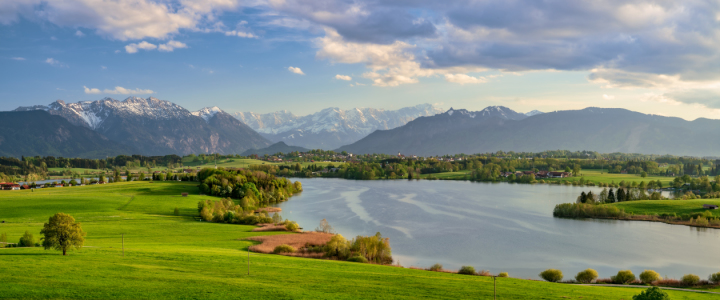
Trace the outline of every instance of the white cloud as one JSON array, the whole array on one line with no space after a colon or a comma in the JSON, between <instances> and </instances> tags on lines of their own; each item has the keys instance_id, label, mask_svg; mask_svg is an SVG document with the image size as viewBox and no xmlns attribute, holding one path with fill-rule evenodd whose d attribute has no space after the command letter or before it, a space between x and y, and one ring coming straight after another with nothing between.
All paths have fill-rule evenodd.
<instances>
[{"instance_id":1,"label":"white cloud","mask_svg":"<svg viewBox=\"0 0 720 300\"><path fill-rule=\"evenodd\" d=\"M156 49L163 52L171 52L176 49L189 47L184 43L177 41L171 40L164 44L157 45L144 41L137 43L132 43L125 46L125 51L130 54L137 53L139 49L148 50L148 51Z\"/></svg>"},{"instance_id":2,"label":"white cloud","mask_svg":"<svg viewBox=\"0 0 720 300\"><path fill-rule=\"evenodd\" d=\"M158 47L159 52L160 51L167 52L171 52L175 49L182 48L187 48L187 45L184 43L172 40L164 44L160 44Z\"/></svg>"},{"instance_id":3,"label":"white cloud","mask_svg":"<svg viewBox=\"0 0 720 300\"><path fill-rule=\"evenodd\" d=\"M603 94L602 98L606 100L614 100L615 98L615 96L611 95Z\"/></svg>"},{"instance_id":4,"label":"white cloud","mask_svg":"<svg viewBox=\"0 0 720 300\"><path fill-rule=\"evenodd\" d=\"M288 70L293 73L302 75L306 75L305 74L300 68L296 67L294 67L290 66L289 68L288 66Z\"/></svg>"},{"instance_id":5,"label":"white cloud","mask_svg":"<svg viewBox=\"0 0 720 300\"><path fill-rule=\"evenodd\" d=\"M88 88L85 86L83 86L85 94L121 94L125 95L130 94L153 94L154 91L147 89L128 89L118 86L117 86L112 90L106 89L102 90L95 88Z\"/></svg>"},{"instance_id":6,"label":"white cloud","mask_svg":"<svg viewBox=\"0 0 720 300\"><path fill-rule=\"evenodd\" d=\"M336 79L341 80L350 81L353 79L350 76L337 74L335 77Z\"/></svg>"},{"instance_id":7,"label":"white cloud","mask_svg":"<svg viewBox=\"0 0 720 300\"><path fill-rule=\"evenodd\" d=\"M26 60L25 58L21 57L12 57L13 60L22 61Z\"/></svg>"},{"instance_id":8,"label":"white cloud","mask_svg":"<svg viewBox=\"0 0 720 300\"><path fill-rule=\"evenodd\" d=\"M106 70L108 68L105 66L101 66L102 71L103 70Z\"/></svg>"},{"instance_id":9,"label":"white cloud","mask_svg":"<svg viewBox=\"0 0 720 300\"><path fill-rule=\"evenodd\" d=\"M417 77L427 77L439 74L475 72L484 70L476 67L468 68L463 67L445 68L424 68L411 51L416 46L400 41L389 44L356 43L344 40L338 33L330 29L326 29L326 36L315 40L319 49L315 56L321 59L328 59L336 63L345 63L349 64L362 63L371 71L363 73L363 77L373 80L373 86L394 86L419 82Z\"/></svg>"},{"instance_id":10,"label":"white cloud","mask_svg":"<svg viewBox=\"0 0 720 300\"><path fill-rule=\"evenodd\" d=\"M77 30L75 34L76 36L81 37L85 36L85 35L82 31L78 30Z\"/></svg>"},{"instance_id":11,"label":"white cloud","mask_svg":"<svg viewBox=\"0 0 720 300\"><path fill-rule=\"evenodd\" d=\"M445 79L449 82L458 83L462 85L466 84L470 84L483 83L488 81L483 77L475 77L459 73L461 74L445 74Z\"/></svg>"},{"instance_id":12,"label":"white cloud","mask_svg":"<svg viewBox=\"0 0 720 300\"><path fill-rule=\"evenodd\" d=\"M244 38L257 38L257 36L251 33L246 32L242 31L233 30L231 31L226 31L225 34L227 36L236 36Z\"/></svg>"},{"instance_id":13,"label":"white cloud","mask_svg":"<svg viewBox=\"0 0 720 300\"><path fill-rule=\"evenodd\" d=\"M58 61L53 58L47 58L44 62L54 66L62 67L66 67L67 65Z\"/></svg>"},{"instance_id":14,"label":"white cloud","mask_svg":"<svg viewBox=\"0 0 720 300\"><path fill-rule=\"evenodd\" d=\"M20 1L0 1L0 23L7 24L18 22L20 14L26 16L30 19L48 22L59 26L93 28L99 35L109 38L123 41L135 39L152 38L164 39L177 33L182 29L199 30L207 23L215 20L218 15L224 11L236 9L239 5L240 0L181 0L176 2L153 0L92 1L54 0L26 0Z\"/></svg>"},{"instance_id":15,"label":"white cloud","mask_svg":"<svg viewBox=\"0 0 720 300\"><path fill-rule=\"evenodd\" d=\"M144 41L143 41L139 43L132 43L125 46L125 51L130 54L139 52L138 51L138 49L149 50L153 50L157 48L157 46L151 43Z\"/></svg>"}]
</instances>

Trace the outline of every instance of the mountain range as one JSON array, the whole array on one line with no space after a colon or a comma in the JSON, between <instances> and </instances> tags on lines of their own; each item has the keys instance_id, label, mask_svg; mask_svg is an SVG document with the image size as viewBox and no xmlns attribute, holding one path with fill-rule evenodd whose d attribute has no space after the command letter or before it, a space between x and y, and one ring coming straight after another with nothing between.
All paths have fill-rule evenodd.
<instances>
[{"instance_id":1,"label":"mountain range","mask_svg":"<svg viewBox=\"0 0 720 300\"><path fill-rule=\"evenodd\" d=\"M604 153L621 152L632 153L686 155L699 156L718 156L720 139L716 134L720 129L720 121L700 118L690 122L679 118L644 114L623 109L592 107L580 110L570 110L536 114L521 114L500 105L475 112L451 109L444 113L426 117L420 117L400 127L389 130L379 130L352 144L341 147L335 151L346 151L357 154L376 153L415 155L423 156L465 153L469 154L502 151L539 151L560 149L573 151L588 150Z\"/></svg>"},{"instance_id":2,"label":"mountain range","mask_svg":"<svg viewBox=\"0 0 720 300\"><path fill-rule=\"evenodd\" d=\"M249 149L268 147L271 143L249 127L229 114L216 107L206 108L193 113L174 103L151 97L146 99L135 97L130 97L122 101L106 98L100 100L69 103L59 100L45 106L18 107L14 112L33 111L45 111L52 115L60 116L76 126L91 130L109 140L138 150L132 154L154 155L205 153L237 154Z\"/></svg>"},{"instance_id":3,"label":"mountain range","mask_svg":"<svg viewBox=\"0 0 720 300\"><path fill-rule=\"evenodd\" d=\"M431 104L421 104L411 107L407 107L396 110L386 110L370 108L358 108L343 110L335 107L324 109L316 113L304 116L297 116L285 110L272 113L260 114L249 112L238 112L233 115L269 140L275 142L283 142L287 144L312 149L334 149L357 141L378 129L382 130L393 129L417 118L423 116L431 116L445 111Z\"/></svg>"},{"instance_id":4,"label":"mountain range","mask_svg":"<svg viewBox=\"0 0 720 300\"><path fill-rule=\"evenodd\" d=\"M123 154L139 153L137 149L111 140L89 128L77 126L60 116L52 115L45 111L37 110L35 111L11 112L0 112L0 156L9 157L34 156L79 157L96 159Z\"/></svg>"}]
</instances>

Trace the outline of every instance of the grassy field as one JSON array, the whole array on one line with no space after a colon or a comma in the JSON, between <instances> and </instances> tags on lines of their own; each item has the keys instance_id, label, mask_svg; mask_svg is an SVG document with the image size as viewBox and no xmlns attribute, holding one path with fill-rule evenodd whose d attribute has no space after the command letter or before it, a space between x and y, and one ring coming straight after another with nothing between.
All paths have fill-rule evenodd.
<instances>
[{"instance_id":1,"label":"grassy field","mask_svg":"<svg viewBox=\"0 0 720 300\"><path fill-rule=\"evenodd\" d=\"M700 200L654 200L632 201L622 202L610 204L603 204L614 206L623 209L628 213L632 213L636 215L645 215L669 213L675 213L678 215L684 214L701 213L709 210L715 216L720 216L720 210L711 210L703 209L703 204L709 204L720 205L720 199L702 199Z\"/></svg>"},{"instance_id":2,"label":"grassy field","mask_svg":"<svg viewBox=\"0 0 720 300\"><path fill-rule=\"evenodd\" d=\"M659 176L653 176L649 175L645 178L643 178L639 175L635 174L611 174L606 171L602 173L598 170L583 170L580 172L584 179L597 183L599 182L604 183L609 183L614 182L616 185L622 181L631 182L636 181L638 184L642 181L647 182L660 180L663 184L664 187L668 187L670 182L674 179L673 177ZM571 177L567 178L544 179L547 181L577 180L581 177Z\"/></svg>"},{"instance_id":3,"label":"grassy field","mask_svg":"<svg viewBox=\"0 0 720 300\"><path fill-rule=\"evenodd\" d=\"M55 213L64 212L75 216L88 234L84 249L63 257L58 251L46 251L39 248L0 248L0 298L136 299L140 298L183 299L355 299L359 298L378 299L464 299L468 298L487 299L492 298L492 278L442 273L366 264L297 258L252 253L250 259L251 275L247 275L247 249L252 243L242 239L250 236L289 233L251 232L252 226L217 224L196 221L198 200L210 198L199 194L194 184L179 182L130 182L106 185L24 191L0 191L0 230L8 234L8 240L15 243L27 229L38 238L42 223ZM640 289L577 286L499 277L497 284L498 299L631 299ZM718 295L668 291L673 299L716 299ZM181 216L172 215L174 207L180 207ZM122 234L124 234L125 256L122 255ZM180 197L181 192L190 192L190 197ZM311 227L316 224L300 224Z\"/></svg>"}]
</instances>

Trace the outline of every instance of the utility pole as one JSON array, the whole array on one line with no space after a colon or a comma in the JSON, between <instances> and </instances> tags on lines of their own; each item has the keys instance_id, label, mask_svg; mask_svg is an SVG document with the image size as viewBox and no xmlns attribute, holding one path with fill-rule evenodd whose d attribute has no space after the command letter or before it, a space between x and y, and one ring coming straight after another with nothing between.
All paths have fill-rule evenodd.
<instances>
[{"instance_id":1,"label":"utility pole","mask_svg":"<svg viewBox=\"0 0 720 300\"><path fill-rule=\"evenodd\" d=\"M496 300L497 291L496 288L496 276L493 276L494 288L494 300Z\"/></svg>"},{"instance_id":2,"label":"utility pole","mask_svg":"<svg viewBox=\"0 0 720 300\"><path fill-rule=\"evenodd\" d=\"M121 234L122 240L122 254L124 257L124 234Z\"/></svg>"}]
</instances>

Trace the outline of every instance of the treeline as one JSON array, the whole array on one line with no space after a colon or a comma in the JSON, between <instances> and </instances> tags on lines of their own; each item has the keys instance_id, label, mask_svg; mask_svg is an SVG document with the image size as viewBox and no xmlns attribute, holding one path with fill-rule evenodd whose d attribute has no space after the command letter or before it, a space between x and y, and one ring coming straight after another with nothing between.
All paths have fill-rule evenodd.
<instances>
[{"instance_id":1,"label":"treeline","mask_svg":"<svg viewBox=\"0 0 720 300\"><path fill-rule=\"evenodd\" d=\"M200 171L197 175L200 185L200 191L206 194L221 197L225 197L240 200L241 207L245 210L254 210L258 208L285 201L294 194L302 191L302 187L301 183L297 181L293 183L289 180L285 178L275 176L262 171L242 169L232 170L206 168Z\"/></svg>"}]
</instances>

